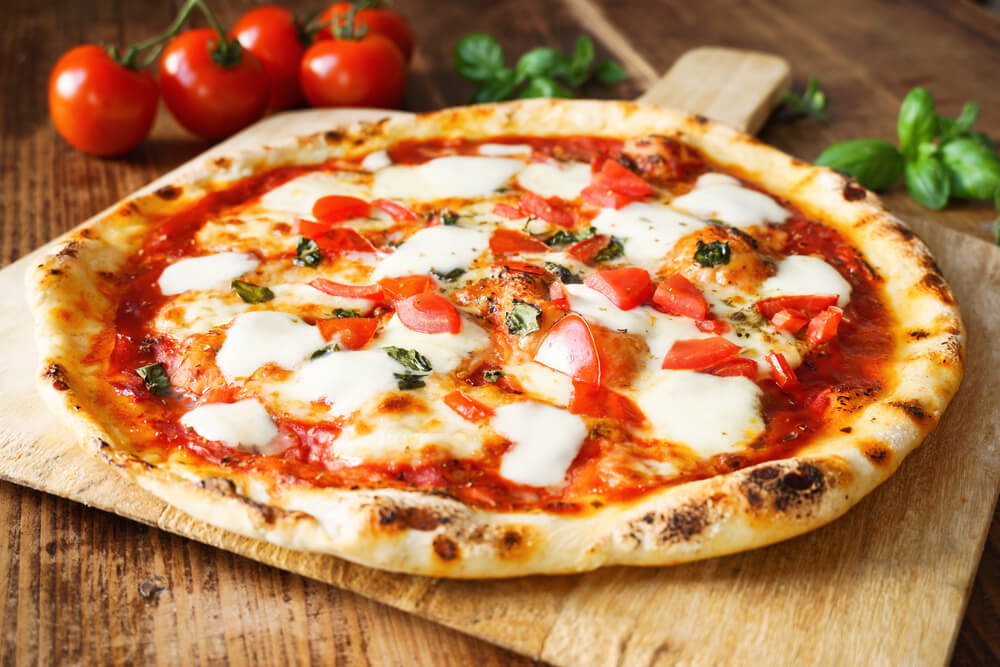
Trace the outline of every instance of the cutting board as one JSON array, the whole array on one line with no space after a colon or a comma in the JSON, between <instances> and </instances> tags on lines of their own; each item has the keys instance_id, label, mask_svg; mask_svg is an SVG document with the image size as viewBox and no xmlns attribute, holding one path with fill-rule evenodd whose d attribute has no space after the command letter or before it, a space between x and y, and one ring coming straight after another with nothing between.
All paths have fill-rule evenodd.
<instances>
[{"instance_id":1,"label":"cutting board","mask_svg":"<svg viewBox=\"0 0 1000 667\"><path fill-rule=\"evenodd\" d=\"M969 334L969 370L962 387L937 430L902 466L896 475L843 518L826 527L786 543L740 555L669 568L611 568L580 575L479 582L452 581L380 572L330 557L289 551L213 528L168 507L74 445L72 437L42 405L33 388L36 360L22 287L24 272L38 257L36 252L0 272L0 451L0 477L90 505L361 594L525 654L559 664L734 663L823 664L942 664L948 659L996 500L1000 471L997 414L989 398L1000 395L1000 350L992 344L1000 335L1000 251L983 242L920 219L908 220L935 252L962 305ZM644 101L683 106L741 127L757 129L788 79L788 64L770 56L701 48L685 57L644 97ZM218 154L360 119L383 117L385 112L350 110L311 110L273 116L208 152ZM187 165L146 188L154 188L183 174Z\"/></svg>"}]
</instances>

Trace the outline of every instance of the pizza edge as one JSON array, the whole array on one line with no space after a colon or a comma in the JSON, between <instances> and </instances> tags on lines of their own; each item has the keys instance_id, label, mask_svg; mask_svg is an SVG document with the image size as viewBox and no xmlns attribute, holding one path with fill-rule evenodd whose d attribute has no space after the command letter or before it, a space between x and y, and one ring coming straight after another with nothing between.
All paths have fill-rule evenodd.
<instances>
[{"instance_id":1,"label":"pizza edge","mask_svg":"<svg viewBox=\"0 0 1000 667\"><path fill-rule=\"evenodd\" d=\"M342 128L208 161L175 185L117 204L112 212L64 235L27 278L29 303L35 319L40 362L39 388L48 406L65 420L86 447L155 495L195 518L231 531L288 548L332 554L369 566L424 575L477 578L585 571L609 564L661 565L692 561L768 545L812 530L840 516L893 473L905 457L933 430L962 379L965 335L956 301L926 246L871 193L833 171L808 165L741 133L698 116L625 102L535 100L451 109ZM113 305L100 289L110 268L121 266L147 228L146 216L185 207L219 184L271 167L377 150L400 139L460 135L476 138L508 134L574 134L632 136L649 133L669 134L692 144L722 166L740 167L749 178L847 236L884 279L888 305L896 318L897 355L888 367L897 384L855 416L851 434L826 435L790 459L767 462L724 475L656 491L628 505L611 505L581 517L532 512L504 513L473 509L445 496L412 491L276 488L260 477L222 469L178 470L146 463L127 451L127 424L116 424L112 412L94 401L96 370L83 360L94 333L102 327ZM249 489L271 487L263 496Z\"/></svg>"}]
</instances>

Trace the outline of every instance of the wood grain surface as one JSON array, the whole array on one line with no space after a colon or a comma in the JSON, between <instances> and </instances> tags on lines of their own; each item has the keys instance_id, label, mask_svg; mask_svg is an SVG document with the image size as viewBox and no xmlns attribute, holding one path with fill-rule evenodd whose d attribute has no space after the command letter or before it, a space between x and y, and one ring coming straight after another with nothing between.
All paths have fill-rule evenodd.
<instances>
[{"instance_id":1,"label":"wood grain surface","mask_svg":"<svg viewBox=\"0 0 1000 667\"><path fill-rule=\"evenodd\" d=\"M515 655L347 593L96 511L7 484L0 484L0 513L5 522L0 541L0 567L7 594L0 608L0 662L117 662L322 661L456 664L517 662ZM763 139L808 160L829 142L861 136L892 137L896 107L908 88L922 82L934 91L943 110L954 113L970 98L983 104L982 126L994 136L1000 133L1000 89L990 84L1000 64L1000 21L967 2L809 2L703 3L662 2L596 3L585 0L455 4L400 0L398 6L412 17L420 43L404 107L419 110L464 102L470 91L452 72L448 52L460 32L492 30L513 54L542 42L568 47L579 31L594 35L601 55L614 55L626 64L634 80L613 89L588 91L594 95L632 97L685 50L705 43L774 51L791 61L799 87L810 74L819 75L830 98L834 124L775 118L763 129ZM123 2L20 2L6 6L0 29L0 90L5 91L0 117L0 264L8 263L207 147L186 137L162 114L152 140L129 156L115 161L89 158L63 144L48 123L43 90L47 72L60 52L84 41L141 39L161 29L177 7ZM955 664L983 664L1000 660L997 569L1000 540L996 520L954 655ZM903 217L921 216L986 238L992 213L986 206L963 205L933 217L896 192L886 200ZM212 1L224 19L233 20L245 3Z\"/></svg>"}]
</instances>

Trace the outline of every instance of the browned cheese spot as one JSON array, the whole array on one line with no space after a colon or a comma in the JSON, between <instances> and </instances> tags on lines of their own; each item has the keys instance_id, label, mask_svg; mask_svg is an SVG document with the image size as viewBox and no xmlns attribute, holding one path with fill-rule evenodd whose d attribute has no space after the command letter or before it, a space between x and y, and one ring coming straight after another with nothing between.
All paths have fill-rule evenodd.
<instances>
[{"instance_id":1,"label":"browned cheese spot","mask_svg":"<svg viewBox=\"0 0 1000 667\"><path fill-rule=\"evenodd\" d=\"M449 523L450 519L445 516L438 515L427 509L418 507L408 507L402 508L394 506L383 506L378 509L378 523L381 528L399 530L412 529L422 531L430 531L440 525Z\"/></svg>"},{"instance_id":2,"label":"browned cheese spot","mask_svg":"<svg viewBox=\"0 0 1000 667\"><path fill-rule=\"evenodd\" d=\"M928 416L920 403L915 399L904 401L896 401L890 402L890 405L903 411L913 419L919 422L924 420Z\"/></svg>"},{"instance_id":3,"label":"browned cheese spot","mask_svg":"<svg viewBox=\"0 0 1000 667\"><path fill-rule=\"evenodd\" d=\"M47 271L48 275L53 276L57 276L62 275L63 272L58 269L52 268Z\"/></svg>"},{"instance_id":4,"label":"browned cheese spot","mask_svg":"<svg viewBox=\"0 0 1000 667\"><path fill-rule=\"evenodd\" d=\"M182 193L182 189L180 186L172 185L168 185L158 189L154 194L160 198L167 201L177 199Z\"/></svg>"},{"instance_id":5,"label":"browned cheese spot","mask_svg":"<svg viewBox=\"0 0 1000 667\"><path fill-rule=\"evenodd\" d=\"M699 114L693 115L693 120L698 124L704 125L708 123L709 119L703 115Z\"/></svg>"},{"instance_id":6,"label":"browned cheese spot","mask_svg":"<svg viewBox=\"0 0 1000 667\"><path fill-rule=\"evenodd\" d=\"M224 156L220 156L213 161L214 165L225 170L231 166L232 162L230 158Z\"/></svg>"},{"instance_id":7,"label":"browned cheese spot","mask_svg":"<svg viewBox=\"0 0 1000 667\"><path fill-rule=\"evenodd\" d=\"M445 561L451 561L455 559L459 556L459 549L457 544L450 538L442 534L435 537L433 541L433 548L436 555L441 559Z\"/></svg>"},{"instance_id":8,"label":"browned cheese spot","mask_svg":"<svg viewBox=\"0 0 1000 667\"><path fill-rule=\"evenodd\" d=\"M410 394L399 393L391 395L384 399L379 406L379 411L385 413L411 414L416 413L424 413L428 412L428 408L424 402Z\"/></svg>"},{"instance_id":9,"label":"browned cheese spot","mask_svg":"<svg viewBox=\"0 0 1000 667\"><path fill-rule=\"evenodd\" d=\"M45 375L51 381L53 388L59 391L65 391L70 388L66 380L64 368L60 364L52 363L46 368Z\"/></svg>"},{"instance_id":10,"label":"browned cheese spot","mask_svg":"<svg viewBox=\"0 0 1000 667\"><path fill-rule=\"evenodd\" d=\"M344 135L342 132L334 130L328 130L323 135L325 141L330 144L338 143L343 139Z\"/></svg>"},{"instance_id":11,"label":"browned cheese spot","mask_svg":"<svg viewBox=\"0 0 1000 667\"><path fill-rule=\"evenodd\" d=\"M842 195L845 200L851 202L865 199L866 195L866 190L852 181L846 181L842 191Z\"/></svg>"}]
</instances>

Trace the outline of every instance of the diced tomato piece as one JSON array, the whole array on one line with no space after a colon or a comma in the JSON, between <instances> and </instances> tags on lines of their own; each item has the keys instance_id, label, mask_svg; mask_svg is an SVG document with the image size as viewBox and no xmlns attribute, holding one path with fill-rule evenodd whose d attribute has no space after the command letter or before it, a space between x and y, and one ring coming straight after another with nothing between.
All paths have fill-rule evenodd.
<instances>
[{"instance_id":1,"label":"diced tomato piece","mask_svg":"<svg viewBox=\"0 0 1000 667\"><path fill-rule=\"evenodd\" d=\"M567 227L573 227L576 220L575 215L557 198L545 199L531 192L524 192L520 199L520 207L527 213L558 226Z\"/></svg>"},{"instance_id":2,"label":"diced tomato piece","mask_svg":"<svg viewBox=\"0 0 1000 667\"><path fill-rule=\"evenodd\" d=\"M496 203L493 209L493 213L501 217L513 220L526 217L526 214L517 207L503 203Z\"/></svg>"},{"instance_id":3,"label":"diced tomato piece","mask_svg":"<svg viewBox=\"0 0 1000 667\"><path fill-rule=\"evenodd\" d=\"M314 239L324 255L332 255L356 252L361 253L375 253L376 249L372 243L355 229L348 227L334 227L321 236Z\"/></svg>"},{"instance_id":4,"label":"diced tomato piece","mask_svg":"<svg viewBox=\"0 0 1000 667\"><path fill-rule=\"evenodd\" d=\"M610 243L610 237L602 234L597 234L574 244L567 250L568 254L584 262L589 262L593 260L596 255Z\"/></svg>"},{"instance_id":5,"label":"diced tomato piece","mask_svg":"<svg viewBox=\"0 0 1000 667\"><path fill-rule=\"evenodd\" d=\"M617 192L609 188L599 185L589 185L582 189L579 197L585 202L601 208L607 208L620 209L636 200L636 198Z\"/></svg>"},{"instance_id":6,"label":"diced tomato piece","mask_svg":"<svg viewBox=\"0 0 1000 667\"><path fill-rule=\"evenodd\" d=\"M775 380L781 389L786 390L795 389L800 385L796 374L782 353L778 352L771 352L765 358L771 368Z\"/></svg>"},{"instance_id":7,"label":"diced tomato piece","mask_svg":"<svg viewBox=\"0 0 1000 667\"><path fill-rule=\"evenodd\" d=\"M762 315L770 321L778 311L786 309L802 311L806 316L811 317L828 307L836 304L838 299L837 295L808 295L804 296L782 296L765 299L757 302L757 306Z\"/></svg>"},{"instance_id":8,"label":"diced tomato piece","mask_svg":"<svg viewBox=\"0 0 1000 667\"><path fill-rule=\"evenodd\" d=\"M471 422L479 422L494 416L494 411L490 408L477 401L461 391L456 390L444 396L443 400L449 407L462 417Z\"/></svg>"},{"instance_id":9,"label":"diced tomato piece","mask_svg":"<svg viewBox=\"0 0 1000 667\"><path fill-rule=\"evenodd\" d=\"M296 224L296 232L307 238L314 239L319 237L326 233L332 226L328 223L318 222L305 219L299 219Z\"/></svg>"},{"instance_id":10,"label":"diced tomato piece","mask_svg":"<svg viewBox=\"0 0 1000 667\"><path fill-rule=\"evenodd\" d=\"M590 164L590 170L592 175L599 173L604 162L608 159L605 155L599 153L594 155L591 159Z\"/></svg>"},{"instance_id":11,"label":"diced tomato piece","mask_svg":"<svg viewBox=\"0 0 1000 667\"><path fill-rule=\"evenodd\" d=\"M550 286L549 291L549 297L551 302L562 310L567 311L570 309L569 294L565 287L564 283L556 279Z\"/></svg>"},{"instance_id":12,"label":"diced tomato piece","mask_svg":"<svg viewBox=\"0 0 1000 667\"><path fill-rule=\"evenodd\" d=\"M378 319L369 317L359 318L349 317L345 318L338 318L318 320L317 325L319 331L325 340L329 341L334 339L348 349L355 350L363 348L374 335L377 327Z\"/></svg>"},{"instance_id":13,"label":"diced tomato piece","mask_svg":"<svg viewBox=\"0 0 1000 667\"><path fill-rule=\"evenodd\" d=\"M835 306L831 306L815 316L809 321L806 335L806 339L809 344L816 345L833 339L836 335L843 314L843 310Z\"/></svg>"},{"instance_id":14,"label":"diced tomato piece","mask_svg":"<svg viewBox=\"0 0 1000 667\"><path fill-rule=\"evenodd\" d=\"M385 292L386 300L393 302L418 294L435 291L437 287L436 283L430 275L420 274L397 277L384 278L377 283Z\"/></svg>"},{"instance_id":15,"label":"diced tomato piece","mask_svg":"<svg viewBox=\"0 0 1000 667\"><path fill-rule=\"evenodd\" d=\"M550 250L549 246L535 238L521 231L502 228L496 228L491 237L489 243L491 251L496 255L525 252L546 252Z\"/></svg>"},{"instance_id":16,"label":"diced tomato piece","mask_svg":"<svg viewBox=\"0 0 1000 667\"><path fill-rule=\"evenodd\" d=\"M595 339L587 322L580 316L571 312L559 320L547 333L534 357L534 361L569 376L575 380L591 384L599 384L601 379L601 363Z\"/></svg>"},{"instance_id":17,"label":"diced tomato piece","mask_svg":"<svg viewBox=\"0 0 1000 667\"><path fill-rule=\"evenodd\" d=\"M354 285L338 283L322 278L317 278L307 283L316 289L333 296L352 298L368 299L380 301L384 298L383 290L378 284L366 285Z\"/></svg>"},{"instance_id":18,"label":"diced tomato piece","mask_svg":"<svg viewBox=\"0 0 1000 667\"><path fill-rule=\"evenodd\" d=\"M598 172L592 175L591 184L604 187L634 198L642 198L654 194L654 190L645 180L616 161L608 158L602 163Z\"/></svg>"},{"instance_id":19,"label":"diced tomato piece","mask_svg":"<svg viewBox=\"0 0 1000 667\"><path fill-rule=\"evenodd\" d=\"M598 385L574 381L572 398L569 407L570 412L600 418L604 417L618 419L629 424L640 425L645 422L645 417L640 408L628 397Z\"/></svg>"},{"instance_id":20,"label":"diced tomato piece","mask_svg":"<svg viewBox=\"0 0 1000 667\"><path fill-rule=\"evenodd\" d=\"M536 265L524 262L514 261L506 261L493 264L493 268L505 270L526 273L534 275L547 276L552 275L543 268Z\"/></svg>"},{"instance_id":21,"label":"diced tomato piece","mask_svg":"<svg viewBox=\"0 0 1000 667\"><path fill-rule=\"evenodd\" d=\"M751 380L755 380L758 373L758 366L755 360L744 357L732 357L702 369L701 372L723 377L742 376L746 377Z\"/></svg>"},{"instance_id":22,"label":"diced tomato piece","mask_svg":"<svg viewBox=\"0 0 1000 667\"><path fill-rule=\"evenodd\" d=\"M722 320L708 319L695 322L697 328L701 331L707 333L722 334L728 332L731 328L728 322Z\"/></svg>"},{"instance_id":23,"label":"diced tomato piece","mask_svg":"<svg viewBox=\"0 0 1000 667\"><path fill-rule=\"evenodd\" d=\"M714 336L709 338L681 340L675 342L665 356L661 368L679 370L700 370L737 355L740 350L739 346L720 336Z\"/></svg>"},{"instance_id":24,"label":"diced tomato piece","mask_svg":"<svg viewBox=\"0 0 1000 667\"><path fill-rule=\"evenodd\" d=\"M372 206L378 208L386 213L396 222L406 222L417 221L421 219L420 215L404 205L391 199L377 199L372 202Z\"/></svg>"},{"instance_id":25,"label":"diced tomato piece","mask_svg":"<svg viewBox=\"0 0 1000 667\"><path fill-rule=\"evenodd\" d=\"M458 333L461 329L462 323L460 314L453 304L445 297L435 293L421 293L400 300L395 305L397 315L404 326L413 331L430 334L439 333Z\"/></svg>"},{"instance_id":26,"label":"diced tomato piece","mask_svg":"<svg viewBox=\"0 0 1000 667\"><path fill-rule=\"evenodd\" d=\"M370 214L371 206L367 201L354 197L337 195L323 196L315 202L312 209L313 216L320 222L330 225L352 219L366 217Z\"/></svg>"},{"instance_id":27,"label":"diced tomato piece","mask_svg":"<svg viewBox=\"0 0 1000 667\"><path fill-rule=\"evenodd\" d=\"M681 274L673 274L664 279L657 287L653 296L653 305L666 314L687 317L701 321L706 319L708 315L708 304L703 294L693 283Z\"/></svg>"},{"instance_id":28,"label":"diced tomato piece","mask_svg":"<svg viewBox=\"0 0 1000 667\"><path fill-rule=\"evenodd\" d=\"M809 321L801 312L789 309L781 309L771 319L772 324L777 328L788 332L794 335L800 331Z\"/></svg>"},{"instance_id":29,"label":"diced tomato piece","mask_svg":"<svg viewBox=\"0 0 1000 667\"><path fill-rule=\"evenodd\" d=\"M653 296L654 288L648 272L644 269L635 267L602 270L589 274L584 280L584 284L606 296L610 301L623 310L630 310L647 301Z\"/></svg>"}]
</instances>

